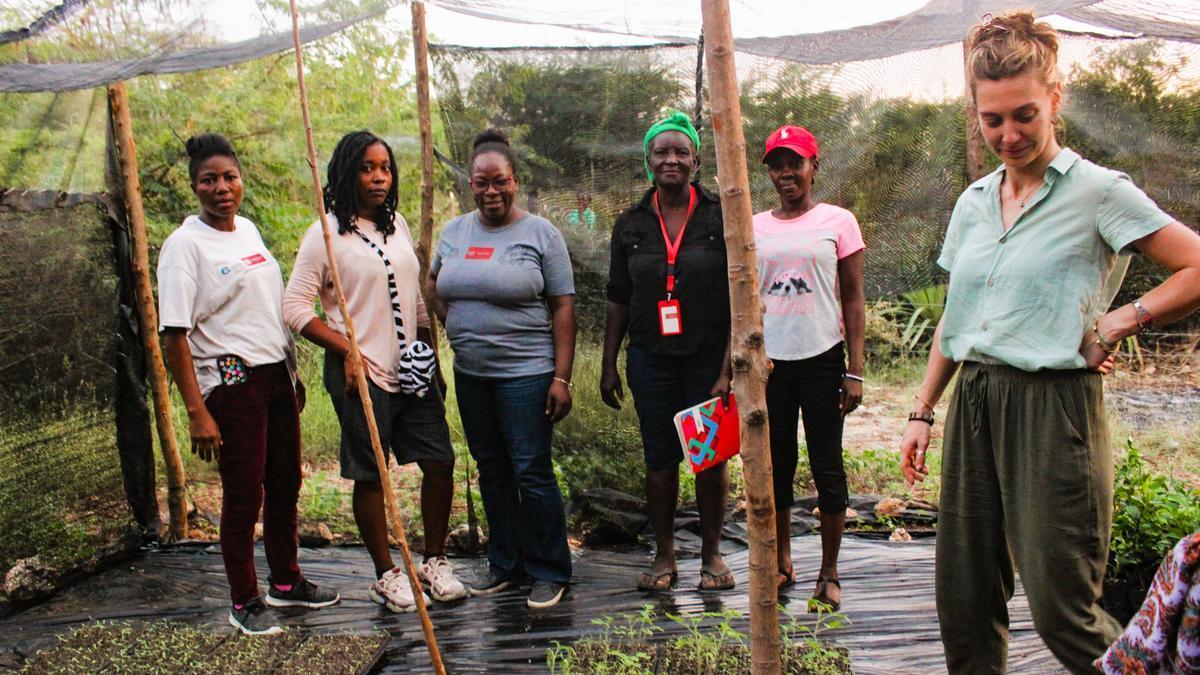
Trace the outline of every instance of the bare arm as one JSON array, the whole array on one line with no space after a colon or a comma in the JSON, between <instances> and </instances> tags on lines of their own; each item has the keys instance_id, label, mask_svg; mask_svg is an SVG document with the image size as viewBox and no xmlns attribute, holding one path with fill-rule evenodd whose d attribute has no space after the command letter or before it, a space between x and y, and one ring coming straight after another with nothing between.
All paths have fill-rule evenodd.
<instances>
[{"instance_id":1,"label":"bare arm","mask_svg":"<svg viewBox=\"0 0 1200 675\"><path fill-rule=\"evenodd\" d=\"M930 414L958 369L959 364L944 356L940 349L940 339L943 327L944 316L936 328L924 377L915 397L913 412ZM928 471L925 461L925 456L932 434L932 425L919 421L909 421L901 443L901 469L910 486L916 481L923 480Z\"/></svg>"},{"instance_id":2,"label":"bare arm","mask_svg":"<svg viewBox=\"0 0 1200 675\"><path fill-rule=\"evenodd\" d=\"M606 316L600 386L602 400L609 406L619 410L624 396L617 365L620 348L628 329L629 321L629 306L609 300L606 304Z\"/></svg>"},{"instance_id":3,"label":"bare arm","mask_svg":"<svg viewBox=\"0 0 1200 675\"><path fill-rule=\"evenodd\" d=\"M551 418L552 422L560 421L568 414L572 406L572 397L569 384L571 380L576 345L577 327L574 295L548 296L547 300L551 313L551 327L554 344L554 377L547 395L546 412Z\"/></svg>"},{"instance_id":4,"label":"bare arm","mask_svg":"<svg viewBox=\"0 0 1200 675\"><path fill-rule=\"evenodd\" d=\"M186 330L182 328L168 328L163 331L169 370L184 401L189 420L189 433L192 443L192 450L207 462L219 459L220 447L222 443L218 426L208 411L196 380L191 354L186 335Z\"/></svg>"},{"instance_id":5,"label":"bare arm","mask_svg":"<svg viewBox=\"0 0 1200 675\"><path fill-rule=\"evenodd\" d=\"M424 294L425 302L432 310L434 314L444 326L446 319L447 309L437 290L437 275L431 270L427 276L424 285Z\"/></svg>"},{"instance_id":6,"label":"bare arm","mask_svg":"<svg viewBox=\"0 0 1200 675\"><path fill-rule=\"evenodd\" d=\"M838 281L848 356L847 373L863 377L865 365L864 349L866 317L865 313L864 272L864 251L859 251L838 261ZM842 385L841 411L843 415L848 414L859 406L863 395L863 382L849 378L844 378Z\"/></svg>"},{"instance_id":7,"label":"bare arm","mask_svg":"<svg viewBox=\"0 0 1200 675\"><path fill-rule=\"evenodd\" d=\"M1165 281L1140 298L1141 305L1152 315L1155 326L1165 326L1190 314L1200 307L1200 236L1179 222L1173 222L1132 244L1140 252L1172 273ZM1113 343L1138 332L1137 311L1131 303L1104 314L1098 321L1100 335L1108 342ZM1108 356L1094 339L1095 333L1089 330L1084 342L1083 354L1090 368Z\"/></svg>"}]
</instances>

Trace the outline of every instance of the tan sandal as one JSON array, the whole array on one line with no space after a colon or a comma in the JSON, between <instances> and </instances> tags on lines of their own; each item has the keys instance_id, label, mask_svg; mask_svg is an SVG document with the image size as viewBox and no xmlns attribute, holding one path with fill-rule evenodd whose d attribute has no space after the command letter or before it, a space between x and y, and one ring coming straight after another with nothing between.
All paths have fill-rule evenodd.
<instances>
[{"instance_id":1,"label":"tan sandal","mask_svg":"<svg viewBox=\"0 0 1200 675\"><path fill-rule=\"evenodd\" d=\"M833 578L818 576L816 587L813 595L808 604L808 612L813 613L818 612L817 602L828 606L829 611L838 611L840 608L840 596L841 586L839 578ZM829 596L827 587L830 583L838 588L838 599L836 600Z\"/></svg>"},{"instance_id":2,"label":"tan sandal","mask_svg":"<svg viewBox=\"0 0 1200 675\"><path fill-rule=\"evenodd\" d=\"M675 587L677 583L678 573L676 568L672 568L671 570L660 573L656 573L651 570L642 573L637 577L636 584L638 590L654 592L663 592Z\"/></svg>"}]
</instances>

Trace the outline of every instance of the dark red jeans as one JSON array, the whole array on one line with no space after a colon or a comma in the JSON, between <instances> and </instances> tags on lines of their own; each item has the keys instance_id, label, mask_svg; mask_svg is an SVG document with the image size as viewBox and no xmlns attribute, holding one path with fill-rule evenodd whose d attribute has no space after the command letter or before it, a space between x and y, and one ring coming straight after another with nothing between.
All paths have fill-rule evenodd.
<instances>
[{"instance_id":1,"label":"dark red jeans","mask_svg":"<svg viewBox=\"0 0 1200 675\"><path fill-rule=\"evenodd\" d=\"M299 412L294 388L285 364L278 363L252 368L245 383L217 386L206 399L206 406L219 427L222 443L218 467L222 482L222 506L220 528L220 543L233 603L243 605L259 595L254 559L254 528L262 507L264 540L271 580L278 584L292 584L300 578L298 563L297 499L301 483Z\"/></svg>"}]
</instances>

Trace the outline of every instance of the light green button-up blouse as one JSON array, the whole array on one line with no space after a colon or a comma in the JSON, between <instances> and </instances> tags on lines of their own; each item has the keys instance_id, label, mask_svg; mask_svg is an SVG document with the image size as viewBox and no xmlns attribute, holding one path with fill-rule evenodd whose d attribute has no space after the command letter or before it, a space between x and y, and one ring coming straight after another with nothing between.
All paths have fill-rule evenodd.
<instances>
[{"instance_id":1,"label":"light green button-up blouse","mask_svg":"<svg viewBox=\"0 0 1200 675\"><path fill-rule=\"evenodd\" d=\"M951 273L940 345L943 354L952 360L1005 364L1025 370L1083 368L1086 362L1078 352L1085 332L1110 305L1123 279L1132 251L1128 245L1174 221L1124 174L1095 165L1064 147L1047 168L1044 182L1007 233L1002 225L999 189L1005 170L1003 166L972 184L959 198L952 214L938 264Z\"/></svg>"}]
</instances>

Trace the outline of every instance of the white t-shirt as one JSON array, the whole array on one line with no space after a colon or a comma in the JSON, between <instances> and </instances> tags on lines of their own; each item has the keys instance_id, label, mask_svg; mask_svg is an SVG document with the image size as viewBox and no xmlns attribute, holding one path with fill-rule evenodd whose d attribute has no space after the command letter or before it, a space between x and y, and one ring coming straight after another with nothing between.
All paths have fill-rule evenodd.
<instances>
[{"instance_id":1,"label":"white t-shirt","mask_svg":"<svg viewBox=\"0 0 1200 675\"><path fill-rule=\"evenodd\" d=\"M765 307L763 320L765 348L769 358L781 360L801 360L822 354L844 339L840 299L837 283L838 261L866 248L858 222L851 212L840 207L821 203L797 218L781 221L769 211L756 214L752 220L758 257L759 291Z\"/></svg>"},{"instance_id":2,"label":"white t-shirt","mask_svg":"<svg viewBox=\"0 0 1200 675\"><path fill-rule=\"evenodd\" d=\"M283 283L280 268L252 222L240 216L235 218L235 231L227 232L210 227L197 216L190 216L163 243L158 262L159 312L160 329L185 327L201 394L206 397L221 381L215 360L224 355L238 355L251 367L286 361L291 351L291 335L283 321L281 309Z\"/></svg>"}]
</instances>

